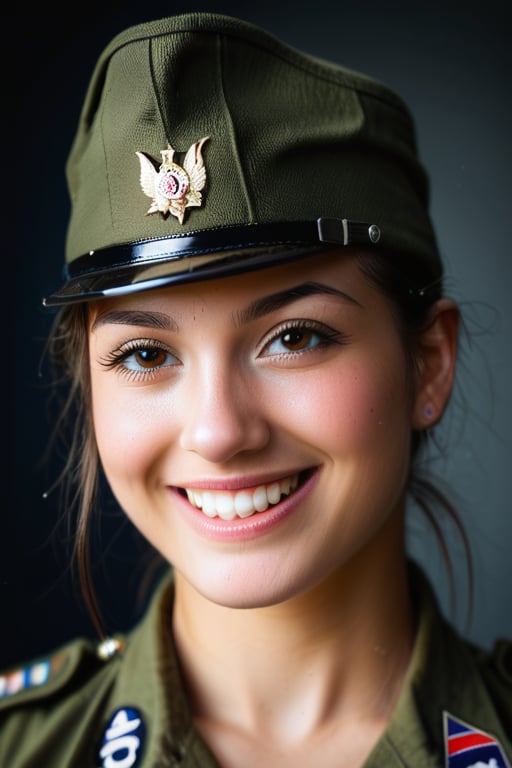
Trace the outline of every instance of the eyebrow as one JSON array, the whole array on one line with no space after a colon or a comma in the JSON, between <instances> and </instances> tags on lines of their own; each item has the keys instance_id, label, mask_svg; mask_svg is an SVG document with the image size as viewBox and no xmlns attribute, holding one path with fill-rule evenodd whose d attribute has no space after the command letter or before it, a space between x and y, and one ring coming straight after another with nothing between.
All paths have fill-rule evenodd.
<instances>
[{"instance_id":1,"label":"eyebrow","mask_svg":"<svg viewBox=\"0 0 512 768\"><path fill-rule=\"evenodd\" d=\"M101 326L107 324L117 324L141 326L165 330L178 330L178 325L170 316L164 313L153 311L131 310L114 310L101 314L96 317L92 326L92 331Z\"/></svg>"},{"instance_id":2,"label":"eyebrow","mask_svg":"<svg viewBox=\"0 0 512 768\"><path fill-rule=\"evenodd\" d=\"M263 297L252 302L245 308L235 313L234 318L237 325L242 325L286 306L303 297L322 294L333 295L353 305L362 306L356 299L342 291L326 284L315 282L306 282L291 288ZM147 327L156 329L178 331L179 327L176 321L170 316L164 313L154 311L132 310L113 310L99 315L95 319L92 326L92 331L106 324L115 324Z\"/></svg>"},{"instance_id":3,"label":"eyebrow","mask_svg":"<svg viewBox=\"0 0 512 768\"><path fill-rule=\"evenodd\" d=\"M263 297L252 302L245 308L235 314L235 319L237 323L241 324L249 322L279 309L303 297L314 295L323 294L332 295L340 298L344 301L357 306L362 306L356 299L344 292L329 285L316 282L306 282L291 288Z\"/></svg>"}]
</instances>

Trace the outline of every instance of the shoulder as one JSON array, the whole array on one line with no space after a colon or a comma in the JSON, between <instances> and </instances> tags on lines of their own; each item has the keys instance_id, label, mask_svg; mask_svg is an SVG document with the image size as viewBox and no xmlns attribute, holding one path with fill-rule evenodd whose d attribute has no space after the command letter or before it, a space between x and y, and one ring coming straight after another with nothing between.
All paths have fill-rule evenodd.
<instances>
[{"instance_id":1,"label":"shoulder","mask_svg":"<svg viewBox=\"0 0 512 768\"><path fill-rule=\"evenodd\" d=\"M49 653L20 664L12 669L0 672L0 714L35 707L41 702L47 704L50 699L53 706L62 700L67 707L70 701L83 690L91 691L96 686L103 686L119 674L123 665L133 663L133 652L130 658L131 647L135 646L142 653L153 651L159 634L160 606L173 586L169 578L157 588L139 622L128 631L97 641L82 637L74 639Z\"/></svg>"},{"instance_id":2,"label":"shoulder","mask_svg":"<svg viewBox=\"0 0 512 768\"><path fill-rule=\"evenodd\" d=\"M115 681L119 664L118 653L124 641L120 637L99 644L86 639L76 639L48 654L29 661L0 674L0 765L29 765L29 755L37 754L35 747L41 743L43 726L46 739L57 741L64 756L66 749L75 749L77 734L76 724L80 722L81 739L86 742L89 731L103 715L100 703Z\"/></svg>"},{"instance_id":3,"label":"shoulder","mask_svg":"<svg viewBox=\"0 0 512 768\"><path fill-rule=\"evenodd\" d=\"M54 699L60 694L66 695L85 684L91 678L105 670L106 664L124 645L124 640L119 636L98 643L82 638L76 639L46 655L35 658L5 671L0 674L0 712L18 708L25 704L33 703L50 696Z\"/></svg>"},{"instance_id":4,"label":"shoulder","mask_svg":"<svg viewBox=\"0 0 512 768\"><path fill-rule=\"evenodd\" d=\"M38 766L85 768L92 766L154 766L167 763L170 754L181 754L182 749L202 756L190 765L212 765L211 759L203 759L204 747L197 737L192 738L189 712L172 634L172 581L164 580L156 590L139 622L124 634L98 644L84 639L76 640L43 657L31 661L0 675L0 768L31 768Z\"/></svg>"}]
</instances>

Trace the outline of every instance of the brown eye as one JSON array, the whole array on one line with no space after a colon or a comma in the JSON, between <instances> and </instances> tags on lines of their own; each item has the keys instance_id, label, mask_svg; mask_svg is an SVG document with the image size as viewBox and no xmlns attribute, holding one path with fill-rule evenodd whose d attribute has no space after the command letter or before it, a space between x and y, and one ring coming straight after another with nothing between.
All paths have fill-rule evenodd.
<instances>
[{"instance_id":1,"label":"brown eye","mask_svg":"<svg viewBox=\"0 0 512 768\"><path fill-rule=\"evenodd\" d=\"M179 359L165 348L158 343L148 342L141 340L132 343L128 345L128 349L120 350L109 357L105 363L107 366L141 374L154 372L158 369L179 365Z\"/></svg>"},{"instance_id":2,"label":"brown eye","mask_svg":"<svg viewBox=\"0 0 512 768\"><path fill-rule=\"evenodd\" d=\"M340 343L342 336L339 332L322 325L317 324L310 321L300 321L277 330L275 334L265 346L263 352L264 356L273 356L299 354L327 347L334 343Z\"/></svg>"},{"instance_id":3,"label":"brown eye","mask_svg":"<svg viewBox=\"0 0 512 768\"><path fill-rule=\"evenodd\" d=\"M290 329L283 333L281 337L283 345L292 351L298 351L309 347L313 336L318 336L314 332L308 329L302 329L298 328L296 329Z\"/></svg>"},{"instance_id":4,"label":"brown eye","mask_svg":"<svg viewBox=\"0 0 512 768\"><path fill-rule=\"evenodd\" d=\"M164 350L156 348L144 348L133 353L133 357L140 367L148 369L161 366L165 364L169 354Z\"/></svg>"},{"instance_id":5,"label":"brown eye","mask_svg":"<svg viewBox=\"0 0 512 768\"><path fill-rule=\"evenodd\" d=\"M130 375L131 380L138 375L143 378L150 377L159 370L180 366L180 360L169 350L161 346L160 342L149 340L134 340L121 348L110 353L105 359L101 361L104 366Z\"/></svg>"}]
</instances>

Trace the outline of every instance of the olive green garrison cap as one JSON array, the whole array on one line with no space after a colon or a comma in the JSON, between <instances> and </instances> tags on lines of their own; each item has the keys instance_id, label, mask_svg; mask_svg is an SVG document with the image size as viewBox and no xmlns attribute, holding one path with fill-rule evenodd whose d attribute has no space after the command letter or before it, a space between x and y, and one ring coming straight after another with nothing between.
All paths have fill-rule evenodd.
<instances>
[{"instance_id":1,"label":"olive green garrison cap","mask_svg":"<svg viewBox=\"0 0 512 768\"><path fill-rule=\"evenodd\" d=\"M92 76L68 160L67 176L72 206L67 236L64 286L44 300L45 305L64 304L172 284L238 273L286 261L329 248L351 245L380 249L426 263L439 276L442 270L428 211L428 180L418 159L414 126L409 110L399 96L376 80L293 49L257 27L239 19L208 13L191 13L139 24L118 34L102 53Z\"/></svg>"}]
</instances>

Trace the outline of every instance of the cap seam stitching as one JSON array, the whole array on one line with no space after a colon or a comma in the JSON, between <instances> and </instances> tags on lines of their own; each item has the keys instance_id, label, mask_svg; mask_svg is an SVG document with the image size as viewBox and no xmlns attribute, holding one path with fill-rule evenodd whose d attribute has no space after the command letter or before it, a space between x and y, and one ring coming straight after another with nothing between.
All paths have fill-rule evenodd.
<instances>
[{"instance_id":1,"label":"cap seam stitching","mask_svg":"<svg viewBox=\"0 0 512 768\"><path fill-rule=\"evenodd\" d=\"M253 203L247 183L243 165L238 145L237 136L227 95L224 82L224 35L219 33L216 37L218 41L217 48L217 53L219 69L219 77L220 87L229 122L229 133L231 137L237 166L239 170L239 174L243 188L245 201L246 201L248 216L251 221L255 221L255 212Z\"/></svg>"},{"instance_id":2,"label":"cap seam stitching","mask_svg":"<svg viewBox=\"0 0 512 768\"><path fill-rule=\"evenodd\" d=\"M154 44L154 37L148 37L148 60L151 82L152 87L158 109L160 119L167 142L169 145L169 133L166 119L165 118L165 111L161 102L161 99L159 95L159 89L157 85L154 69L154 58L153 54Z\"/></svg>"},{"instance_id":3,"label":"cap seam stitching","mask_svg":"<svg viewBox=\"0 0 512 768\"><path fill-rule=\"evenodd\" d=\"M370 83L358 83L354 80L341 64L333 63L344 71L347 81L342 83L335 77L321 70L330 62L316 61L312 54L304 54L311 58L307 62L301 59L301 54L291 46L274 41L274 46L270 45L272 38L266 41L256 40L252 37L247 38L235 30L198 28L191 26L178 29L159 32L155 34L145 34L122 42L114 49L108 53L108 59L120 50L128 45L146 40L151 41L155 38L194 32L200 34L218 35L248 42L255 47L262 49L295 67L309 73L321 80L344 87L353 91L364 93L410 117L409 108L398 93L392 91L384 84L376 80L373 88ZM377 89L382 89L384 93L377 93Z\"/></svg>"}]
</instances>

